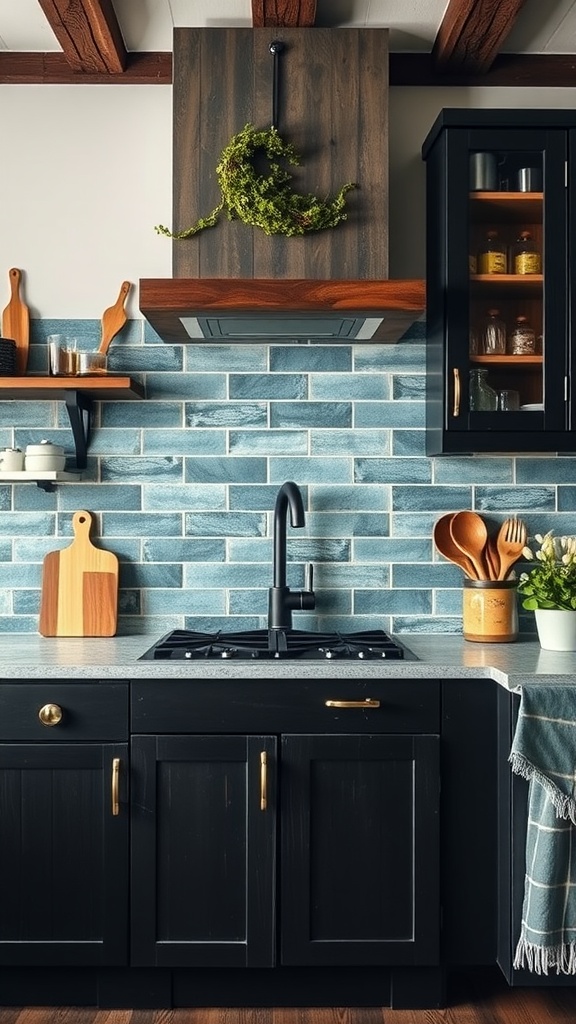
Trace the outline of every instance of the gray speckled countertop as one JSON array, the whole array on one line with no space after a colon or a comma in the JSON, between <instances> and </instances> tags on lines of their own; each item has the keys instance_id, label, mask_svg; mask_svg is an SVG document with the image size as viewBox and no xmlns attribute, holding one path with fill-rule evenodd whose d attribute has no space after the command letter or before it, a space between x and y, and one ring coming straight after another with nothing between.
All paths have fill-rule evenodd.
<instances>
[{"instance_id":1,"label":"gray speckled countertop","mask_svg":"<svg viewBox=\"0 0 576 1024\"><path fill-rule=\"evenodd\" d=\"M513 691L530 682L551 683L576 682L576 652L551 652L542 650L537 640L524 639L508 644L476 644L451 635L401 634L396 637L416 658L390 662L343 660L328 661L270 660L261 662L216 660L159 662L138 660L159 637L141 636L102 638L45 638L38 635L11 634L0 638L0 678L6 680L70 679L75 680L188 679L297 678L399 678L414 679L473 678L486 677Z\"/></svg>"}]
</instances>

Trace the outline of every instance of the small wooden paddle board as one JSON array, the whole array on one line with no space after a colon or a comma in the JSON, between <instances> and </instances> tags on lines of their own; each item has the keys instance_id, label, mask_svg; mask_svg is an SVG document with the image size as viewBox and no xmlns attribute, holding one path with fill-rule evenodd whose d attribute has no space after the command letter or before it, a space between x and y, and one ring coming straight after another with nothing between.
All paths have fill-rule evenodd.
<instances>
[{"instance_id":1,"label":"small wooden paddle board","mask_svg":"<svg viewBox=\"0 0 576 1024\"><path fill-rule=\"evenodd\" d=\"M127 315L124 309L124 305L131 287L130 282L124 281L121 286L120 292L118 298L115 303L104 311L101 321L101 339L98 351L106 355L110 344L126 323L127 319Z\"/></svg>"},{"instance_id":2,"label":"small wooden paddle board","mask_svg":"<svg viewBox=\"0 0 576 1024\"><path fill-rule=\"evenodd\" d=\"M7 339L13 339L16 343L16 376L25 376L28 360L29 342L29 310L20 297L20 288L22 275L20 270L12 267L9 272L11 295L8 305L4 309L2 315L2 336Z\"/></svg>"},{"instance_id":3,"label":"small wooden paddle board","mask_svg":"<svg viewBox=\"0 0 576 1024\"><path fill-rule=\"evenodd\" d=\"M74 541L66 549L50 552L45 556L43 565L39 631L43 636L82 636L91 637L115 635L117 627L118 579L118 557L113 553L97 548L90 540L92 517L88 511L78 510L73 517Z\"/></svg>"}]
</instances>

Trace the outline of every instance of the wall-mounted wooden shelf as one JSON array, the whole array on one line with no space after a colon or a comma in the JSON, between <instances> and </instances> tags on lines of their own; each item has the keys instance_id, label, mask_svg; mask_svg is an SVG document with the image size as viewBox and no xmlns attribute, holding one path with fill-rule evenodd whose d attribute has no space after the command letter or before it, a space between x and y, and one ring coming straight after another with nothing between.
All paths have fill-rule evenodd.
<instances>
[{"instance_id":1,"label":"wall-mounted wooden shelf","mask_svg":"<svg viewBox=\"0 0 576 1024\"><path fill-rule=\"evenodd\" d=\"M101 374L97 376L74 377L42 376L0 377L0 400L48 400L65 402L75 443L76 469L81 470L87 467L87 449L90 432L92 405L93 401L124 401L145 398L144 386L127 376L108 374ZM38 474L33 474L31 478L36 480L41 485ZM63 480L63 473L58 477Z\"/></svg>"}]
</instances>

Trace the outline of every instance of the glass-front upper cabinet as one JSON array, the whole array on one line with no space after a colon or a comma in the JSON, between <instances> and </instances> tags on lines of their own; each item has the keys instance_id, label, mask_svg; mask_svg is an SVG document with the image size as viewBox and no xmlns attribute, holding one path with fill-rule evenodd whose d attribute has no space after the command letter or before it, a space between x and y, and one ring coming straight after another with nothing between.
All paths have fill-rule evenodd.
<instances>
[{"instance_id":1,"label":"glass-front upper cabinet","mask_svg":"<svg viewBox=\"0 0 576 1024\"><path fill-rule=\"evenodd\" d=\"M490 110L443 109L424 143L422 153L426 162L427 242L427 453L510 452L548 452L576 450L575 382L570 382L573 355L572 314L575 243L569 220L576 189L571 183L575 139L576 112L563 110Z\"/></svg>"}]
</instances>

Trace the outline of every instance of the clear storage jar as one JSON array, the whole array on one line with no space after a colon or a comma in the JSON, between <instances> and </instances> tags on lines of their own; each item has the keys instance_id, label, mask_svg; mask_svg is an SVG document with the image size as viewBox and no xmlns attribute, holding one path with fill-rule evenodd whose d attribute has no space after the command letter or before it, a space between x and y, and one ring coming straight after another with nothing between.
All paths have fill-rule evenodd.
<instances>
[{"instance_id":1,"label":"clear storage jar","mask_svg":"<svg viewBox=\"0 0 576 1024\"><path fill-rule=\"evenodd\" d=\"M488 383L487 379L488 371L483 368L470 370L469 395L469 406L471 411L496 411L498 408L498 394Z\"/></svg>"}]
</instances>

